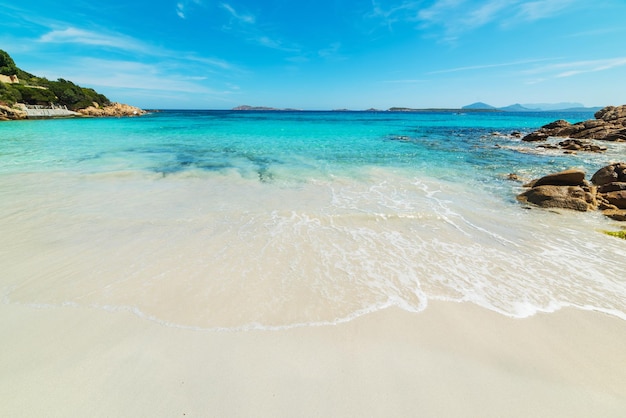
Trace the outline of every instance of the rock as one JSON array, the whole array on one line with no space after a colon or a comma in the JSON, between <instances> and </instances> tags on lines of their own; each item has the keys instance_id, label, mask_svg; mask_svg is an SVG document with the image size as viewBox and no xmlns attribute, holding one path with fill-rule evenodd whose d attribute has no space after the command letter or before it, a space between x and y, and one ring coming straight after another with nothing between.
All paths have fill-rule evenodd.
<instances>
[{"instance_id":1,"label":"rock","mask_svg":"<svg viewBox=\"0 0 626 418\"><path fill-rule=\"evenodd\" d=\"M550 130L563 128L568 127L572 124L571 123L567 121L560 119L562 120L557 120L548 124L543 126L546 130Z\"/></svg>"},{"instance_id":2,"label":"rock","mask_svg":"<svg viewBox=\"0 0 626 418\"><path fill-rule=\"evenodd\" d=\"M589 147L589 151L594 152L604 152L608 149L607 148L606 146L601 146L593 144L592 143Z\"/></svg>"},{"instance_id":3,"label":"rock","mask_svg":"<svg viewBox=\"0 0 626 418\"><path fill-rule=\"evenodd\" d=\"M614 191L603 193L602 197L607 200L609 204L613 205L619 209L626 209L626 190L620 190L618 191Z\"/></svg>"},{"instance_id":4,"label":"rock","mask_svg":"<svg viewBox=\"0 0 626 418\"><path fill-rule=\"evenodd\" d=\"M522 141L531 142L543 141L547 140L549 136L547 133L541 132L532 132L522 138Z\"/></svg>"},{"instance_id":5,"label":"rock","mask_svg":"<svg viewBox=\"0 0 626 418\"><path fill-rule=\"evenodd\" d=\"M606 193L615 191L619 191L626 190L626 182L614 182L610 183L607 183L600 186L597 189L599 193Z\"/></svg>"},{"instance_id":6,"label":"rock","mask_svg":"<svg viewBox=\"0 0 626 418\"><path fill-rule=\"evenodd\" d=\"M139 108L132 106L124 104L118 103L111 103L110 105L103 107L98 107L90 106L84 109L77 110L79 113L85 116L112 117L131 116L137 116L142 115L146 113L145 111Z\"/></svg>"},{"instance_id":7,"label":"rock","mask_svg":"<svg viewBox=\"0 0 626 418\"><path fill-rule=\"evenodd\" d=\"M626 163L615 163L604 167L599 170L592 176L591 181L594 184L600 186L608 183L619 182L626 182Z\"/></svg>"},{"instance_id":8,"label":"rock","mask_svg":"<svg viewBox=\"0 0 626 418\"><path fill-rule=\"evenodd\" d=\"M626 221L626 210L614 209L607 209L602 212L603 214L604 215L614 220L623 222Z\"/></svg>"},{"instance_id":9,"label":"rock","mask_svg":"<svg viewBox=\"0 0 626 418\"><path fill-rule=\"evenodd\" d=\"M614 121L626 118L626 108L623 106L616 107L614 106L607 106L594 114L595 119L601 119L607 121Z\"/></svg>"},{"instance_id":10,"label":"rock","mask_svg":"<svg viewBox=\"0 0 626 418\"><path fill-rule=\"evenodd\" d=\"M610 133L603 138L603 140L615 142L626 142L626 129L621 129Z\"/></svg>"},{"instance_id":11,"label":"rock","mask_svg":"<svg viewBox=\"0 0 626 418\"><path fill-rule=\"evenodd\" d=\"M626 163L620 162L603 167L594 174L591 180L594 185L589 184L585 179L584 171L577 169L571 169L547 175L523 185L530 188L516 197L519 201L536 205L545 208L560 208L581 211L600 209L606 216L619 221L626 221Z\"/></svg>"},{"instance_id":12,"label":"rock","mask_svg":"<svg viewBox=\"0 0 626 418\"><path fill-rule=\"evenodd\" d=\"M531 203L544 208L560 208L581 211L588 211L594 207L586 200L586 193L581 186L569 186L539 185L531 188L518 196L519 201Z\"/></svg>"},{"instance_id":13,"label":"rock","mask_svg":"<svg viewBox=\"0 0 626 418\"><path fill-rule=\"evenodd\" d=\"M533 187L536 187L544 185L567 186L577 186L583 184L585 177L585 172L581 170L577 169L571 169L547 175L537 180L533 185Z\"/></svg>"},{"instance_id":14,"label":"rock","mask_svg":"<svg viewBox=\"0 0 626 418\"><path fill-rule=\"evenodd\" d=\"M578 151L603 152L607 150L607 147L594 144L587 141L582 141L578 139L567 139L558 143L561 148L565 150Z\"/></svg>"},{"instance_id":15,"label":"rock","mask_svg":"<svg viewBox=\"0 0 626 418\"><path fill-rule=\"evenodd\" d=\"M27 115L25 111L19 108L15 107L11 107L3 105L0 105L0 120L15 120L26 119Z\"/></svg>"},{"instance_id":16,"label":"rock","mask_svg":"<svg viewBox=\"0 0 626 418\"><path fill-rule=\"evenodd\" d=\"M564 120L558 120L543 126L538 130L527 135L522 139L525 141L539 141L547 139L549 137L568 137L580 139L594 139L612 141L626 141L626 105L616 107L612 106L606 107L597 112L594 119L572 124ZM581 149L583 150L590 151L590 149Z\"/></svg>"}]
</instances>

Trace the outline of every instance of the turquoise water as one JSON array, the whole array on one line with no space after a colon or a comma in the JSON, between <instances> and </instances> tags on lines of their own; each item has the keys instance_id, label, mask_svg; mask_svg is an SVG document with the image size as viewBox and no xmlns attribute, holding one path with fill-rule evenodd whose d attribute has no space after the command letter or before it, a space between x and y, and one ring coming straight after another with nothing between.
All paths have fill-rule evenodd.
<instances>
[{"instance_id":1,"label":"turquoise water","mask_svg":"<svg viewBox=\"0 0 626 418\"><path fill-rule=\"evenodd\" d=\"M515 318L569 306L597 310L626 318L626 286L614 272L625 270L625 242L600 234L598 229L615 229L617 225L598 214L560 213L524 209L514 200L522 185L507 179L508 172L528 179L566 168L583 167L590 175L605 164L625 158L621 144L610 144L606 154L565 155L557 151L540 151L509 134L514 131L527 133L557 118L577 122L594 116L580 113L467 113L161 111L140 118L25 121L0 123L0 286L6 303L22 303L51 308L72 305L114 310L123 309L168 325L203 328L266 328L338 322L393 305L416 313L426 308L429 300L467 301Z\"/></svg>"}]
</instances>

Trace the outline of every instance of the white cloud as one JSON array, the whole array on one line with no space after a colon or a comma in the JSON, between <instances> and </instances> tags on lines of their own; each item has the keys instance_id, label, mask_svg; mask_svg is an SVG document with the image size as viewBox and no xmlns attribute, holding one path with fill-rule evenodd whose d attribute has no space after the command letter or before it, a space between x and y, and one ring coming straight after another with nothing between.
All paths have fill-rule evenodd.
<instances>
[{"instance_id":1,"label":"white cloud","mask_svg":"<svg viewBox=\"0 0 626 418\"><path fill-rule=\"evenodd\" d=\"M186 4L178 2L176 6L176 11L177 15L182 19L184 19L186 18L185 13L185 5Z\"/></svg>"},{"instance_id":2,"label":"white cloud","mask_svg":"<svg viewBox=\"0 0 626 418\"><path fill-rule=\"evenodd\" d=\"M593 60L583 60L579 61L563 62L530 68L521 72L522 75L532 77L525 83L530 84L536 84L558 78L566 78L588 73L600 72L626 66L626 57L617 57L615 58Z\"/></svg>"},{"instance_id":3,"label":"white cloud","mask_svg":"<svg viewBox=\"0 0 626 418\"><path fill-rule=\"evenodd\" d=\"M414 79L403 79L401 80L387 80L383 81L383 83L396 84L413 84L422 83L426 80Z\"/></svg>"},{"instance_id":4,"label":"white cloud","mask_svg":"<svg viewBox=\"0 0 626 418\"><path fill-rule=\"evenodd\" d=\"M561 78L574 76L580 74L603 71L608 70L626 65L626 57L618 57L618 58L598 60L593 60L573 62L560 65L556 68L565 69L567 70L557 73L555 78Z\"/></svg>"},{"instance_id":5,"label":"white cloud","mask_svg":"<svg viewBox=\"0 0 626 418\"><path fill-rule=\"evenodd\" d=\"M439 74L457 72L466 71L481 70L490 68L494 68L512 66L517 66L525 64L535 63L537 62L554 61L556 58L551 58L547 59L536 59L522 60L502 63L488 64L484 64L480 65L459 67L447 69L432 71L427 74Z\"/></svg>"},{"instance_id":6,"label":"white cloud","mask_svg":"<svg viewBox=\"0 0 626 418\"><path fill-rule=\"evenodd\" d=\"M203 4L201 0L181 0L176 3L176 14L182 19L186 19L187 17L188 10L190 9L189 5L197 5L199 6Z\"/></svg>"},{"instance_id":7,"label":"white cloud","mask_svg":"<svg viewBox=\"0 0 626 418\"><path fill-rule=\"evenodd\" d=\"M132 61L89 58L79 58L69 63L64 63L62 67L56 68L49 68L46 72L48 77L55 78L62 74L63 78L70 79L78 84L102 87L160 91L200 94L232 94L230 90L217 90L206 86L202 83L208 80L206 76L192 76L179 74L163 63L149 64Z\"/></svg>"},{"instance_id":8,"label":"white cloud","mask_svg":"<svg viewBox=\"0 0 626 418\"><path fill-rule=\"evenodd\" d=\"M138 41L130 37L118 34L109 34L98 32L90 31L73 27L69 27L61 30L53 30L40 37L39 41L45 43L69 43L107 47L124 50L137 51L144 51L147 47Z\"/></svg>"},{"instance_id":9,"label":"white cloud","mask_svg":"<svg viewBox=\"0 0 626 418\"><path fill-rule=\"evenodd\" d=\"M226 3L221 3L221 7L228 11L231 16L238 21L242 23L249 24L254 24L256 20L256 16L249 14L241 14L236 11L231 5Z\"/></svg>"},{"instance_id":10,"label":"white cloud","mask_svg":"<svg viewBox=\"0 0 626 418\"><path fill-rule=\"evenodd\" d=\"M322 49L318 51L318 55L322 58L329 59L343 59L339 52L342 46L340 42L333 42L329 47Z\"/></svg>"},{"instance_id":11,"label":"white cloud","mask_svg":"<svg viewBox=\"0 0 626 418\"><path fill-rule=\"evenodd\" d=\"M409 0L389 5L386 10L376 1L372 1L372 10L368 17L378 19L391 28L392 24L402 22L411 24L418 23L421 30L432 30L437 27L442 28L444 32L440 37L455 40L461 34L491 24L497 24L501 26L508 26L522 22L530 22L542 19L554 17L570 9L575 3L586 4L583 0L536 0L532 1L518 0L436 0L426 8L423 1Z\"/></svg>"},{"instance_id":12,"label":"white cloud","mask_svg":"<svg viewBox=\"0 0 626 418\"><path fill-rule=\"evenodd\" d=\"M537 0L539 1L524 2L518 6L518 17L527 21L532 21L551 17L557 14L561 11L564 10L572 4L574 0Z\"/></svg>"}]
</instances>

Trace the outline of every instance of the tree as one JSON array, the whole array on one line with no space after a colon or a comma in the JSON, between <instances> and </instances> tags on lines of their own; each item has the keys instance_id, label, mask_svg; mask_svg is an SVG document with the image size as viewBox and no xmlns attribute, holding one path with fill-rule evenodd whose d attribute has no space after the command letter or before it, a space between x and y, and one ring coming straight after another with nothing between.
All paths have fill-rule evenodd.
<instances>
[{"instance_id":1,"label":"tree","mask_svg":"<svg viewBox=\"0 0 626 418\"><path fill-rule=\"evenodd\" d=\"M8 53L3 50L0 50L0 74L9 76L12 75L17 75L18 69L15 63Z\"/></svg>"}]
</instances>

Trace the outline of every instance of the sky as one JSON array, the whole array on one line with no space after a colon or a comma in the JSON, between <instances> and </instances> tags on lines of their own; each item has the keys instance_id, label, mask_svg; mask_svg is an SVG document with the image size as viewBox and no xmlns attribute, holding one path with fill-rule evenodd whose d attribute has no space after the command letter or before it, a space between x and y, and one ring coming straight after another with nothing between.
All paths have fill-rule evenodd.
<instances>
[{"instance_id":1,"label":"sky","mask_svg":"<svg viewBox=\"0 0 626 418\"><path fill-rule=\"evenodd\" d=\"M626 103L626 0L318 0L313 2L286 0L109 0L103 1L85 0L9 2L0 0L0 48L8 52L23 70L53 80L64 78L104 94L112 100L150 109L229 109L239 105L308 109L387 109L391 107L432 108L455 108L481 101L497 107L514 104L572 102L590 106L620 105Z\"/></svg>"}]
</instances>

